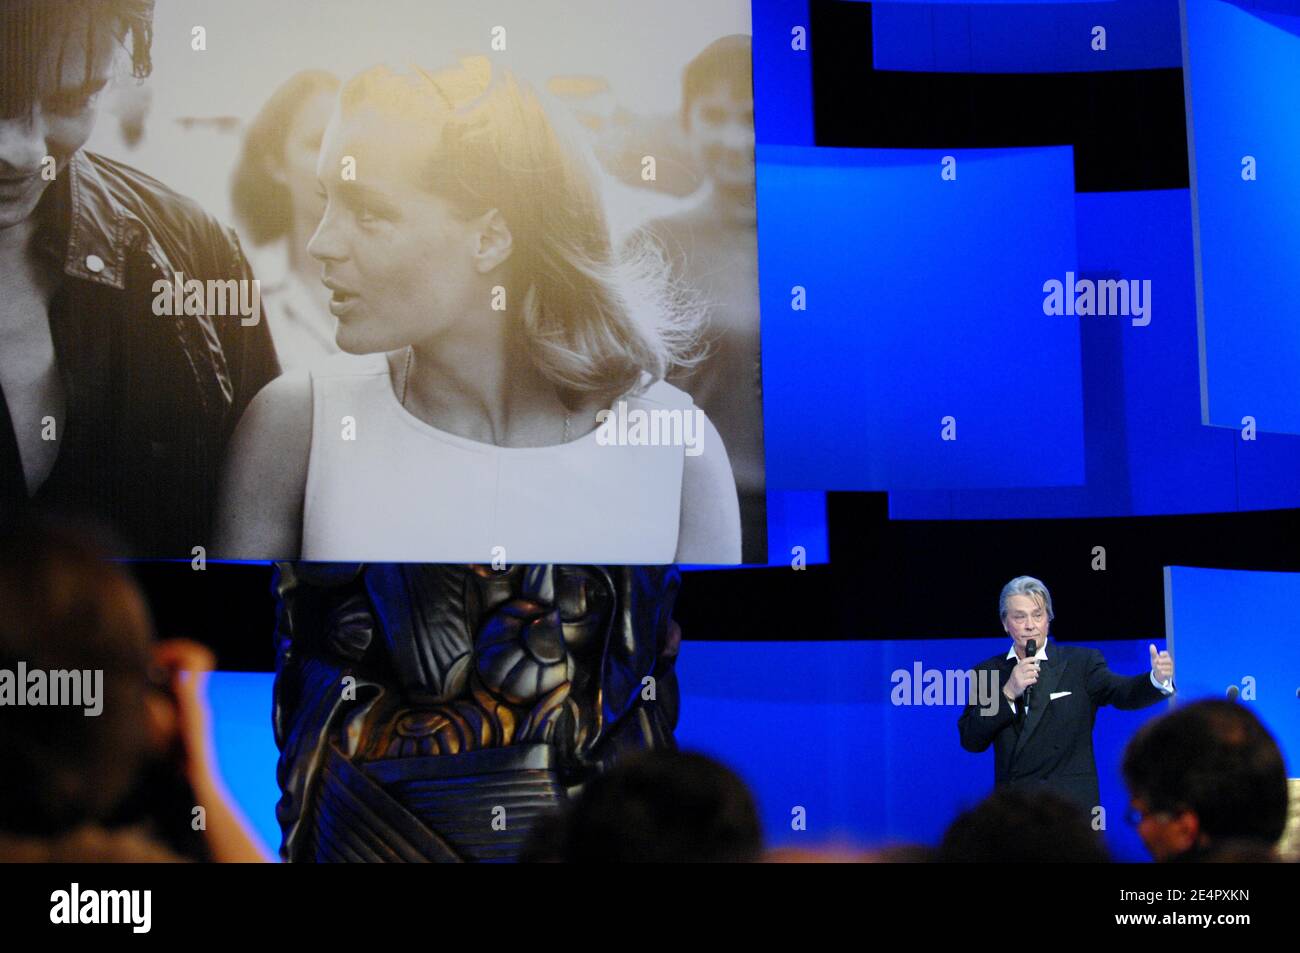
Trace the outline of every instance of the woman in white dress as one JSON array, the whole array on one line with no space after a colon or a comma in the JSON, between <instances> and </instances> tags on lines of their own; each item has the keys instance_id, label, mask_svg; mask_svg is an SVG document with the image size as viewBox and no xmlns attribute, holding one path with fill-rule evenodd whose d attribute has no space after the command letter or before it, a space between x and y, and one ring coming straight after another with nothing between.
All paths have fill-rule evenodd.
<instances>
[{"instance_id":1,"label":"woman in white dress","mask_svg":"<svg viewBox=\"0 0 1300 953\"><path fill-rule=\"evenodd\" d=\"M326 561L737 563L741 552L735 480L720 436L689 396L663 381L671 367L688 359L699 317L669 288L663 263L646 248L633 256L612 244L602 204L599 169L582 140L547 111L529 87L477 57L432 75L373 69L345 84L327 129L317 169L327 208L308 249L321 263L341 350L370 357L285 375L267 386L249 406L231 442L220 500L215 555L230 558L297 558Z\"/></svg>"}]
</instances>

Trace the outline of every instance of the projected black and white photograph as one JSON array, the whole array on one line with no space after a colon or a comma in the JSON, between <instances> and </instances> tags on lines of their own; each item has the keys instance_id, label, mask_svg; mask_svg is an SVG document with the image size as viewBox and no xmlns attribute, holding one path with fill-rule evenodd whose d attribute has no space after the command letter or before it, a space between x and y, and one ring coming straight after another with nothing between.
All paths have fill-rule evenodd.
<instances>
[{"instance_id":1,"label":"projected black and white photograph","mask_svg":"<svg viewBox=\"0 0 1300 953\"><path fill-rule=\"evenodd\" d=\"M132 556L250 559L729 564L766 561L749 3L727 0L700 11L681 1L644 9L580 1L557 16L534 3L288 3L114 2L4 5L5 111L0 209L5 219L5 360L4 509L39 505L93 516L118 533Z\"/></svg>"}]
</instances>

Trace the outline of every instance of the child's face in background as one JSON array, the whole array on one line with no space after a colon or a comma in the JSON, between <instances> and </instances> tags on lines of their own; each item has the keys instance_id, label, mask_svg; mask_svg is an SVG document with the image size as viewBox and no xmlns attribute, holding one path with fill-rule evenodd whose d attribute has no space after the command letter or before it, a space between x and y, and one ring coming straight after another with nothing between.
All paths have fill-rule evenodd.
<instances>
[{"instance_id":1,"label":"child's face in background","mask_svg":"<svg viewBox=\"0 0 1300 953\"><path fill-rule=\"evenodd\" d=\"M752 191L754 187L754 128L752 91L736 89L729 83L721 83L691 101L686 126L693 160L698 171L718 189L729 191Z\"/></svg>"}]
</instances>

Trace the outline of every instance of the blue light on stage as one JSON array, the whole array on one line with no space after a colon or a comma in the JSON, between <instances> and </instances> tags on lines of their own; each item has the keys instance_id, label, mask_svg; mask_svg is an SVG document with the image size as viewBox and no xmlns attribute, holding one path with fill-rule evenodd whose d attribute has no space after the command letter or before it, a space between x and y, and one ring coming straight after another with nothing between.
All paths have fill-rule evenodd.
<instances>
[{"instance_id":1,"label":"blue light on stage","mask_svg":"<svg viewBox=\"0 0 1300 953\"><path fill-rule=\"evenodd\" d=\"M816 491L773 491L767 493L768 564L774 566L790 566L794 548L800 548L806 565L829 563L829 548L826 493Z\"/></svg>"},{"instance_id":2,"label":"blue light on stage","mask_svg":"<svg viewBox=\"0 0 1300 953\"><path fill-rule=\"evenodd\" d=\"M820 149L758 146L758 209L767 476L769 488L853 490L1082 484L1084 478L1082 405L1078 319L1044 314L1044 283L1076 269L1072 148L1068 147L974 150ZM1032 470L1019 453L1008 453L1008 427L1041 435ZM955 161L956 181L941 179L945 154ZM944 440L946 418L951 418L956 439Z\"/></svg>"},{"instance_id":3,"label":"blue light on stage","mask_svg":"<svg viewBox=\"0 0 1300 953\"><path fill-rule=\"evenodd\" d=\"M278 754L272 729L272 693L273 675L265 673L214 672L209 679L207 696L212 716L212 727L215 751L227 789L262 842L269 857L277 857L281 836L275 814L275 805L279 796L275 772Z\"/></svg>"},{"instance_id":4,"label":"blue light on stage","mask_svg":"<svg viewBox=\"0 0 1300 953\"><path fill-rule=\"evenodd\" d=\"M807 34L809 27L809 0L752 0L754 94L755 98L755 136L758 143L810 146L814 145L812 96L811 39ZM804 29L803 49L796 49L795 28Z\"/></svg>"},{"instance_id":5,"label":"blue light on stage","mask_svg":"<svg viewBox=\"0 0 1300 953\"><path fill-rule=\"evenodd\" d=\"M961 2L919 2L893 0L871 4L875 69L926 72L1010 73L1052 73L1171 68L1181 68L1182 58L1178 0L1124 0L1120 2L1077 3L1052 0L1037 3ZM1094 28L1105 29L1105 49L1094 49Z\"/></svg>"},{"instance_id":6,"label":"blue light on stage","mask_svg":"<svg viewBox=\"0 0 1300 953\"><path fill-rule=\"evenodd\" d=\"M1300 507L1300 436L1268 433L1246 442L1236 430L1204 426L1201 420L1189 193L1185 190L1165 191L1079 194L1075 197L1080 274L1101 277L1140 277L1152 280L1152 321L1143 328L1105 318L1080 318L1085 413L1086 481L1082 487L1051 487L1008 490L904 491L890 493L890 516L905 519L969 519L1134 516Z\"/></svg>"},{"instance_id":7,"label":"blue light on stage","mask_svg":"<svg viewBox=\"0 0 1300 953\"><path fill-rule=\"evenodd\" d=\"M1080 274L1101 277L1140 277L1152 280L1152 321L1142 328L1107 318L1079 318L1085 401L1086 482L1080 487L1052 487L1005 490L901 491L890 494L891 517L912 519L1092 517L1230 511L1300 506L1300 436L1262 433L1256 441L1242 441L1239 431L1203 426L1200 413L1189 193L1185 190L1166 191L1080 194L1075 197Z\"/></svg>"},{"instance_id":8,"label":"blue light on stage","mask_svg":"<svg viewBox=\"0 0 1300 953\"><path fill-rule=\"evenodd\" d=\"M1193 205L1197 212L1197 263L1201 285L1200 315L1203 355L1202 377L1204 422L1238 430L1244 417L1253 417L1260 431L1300 434L1300 325L1295 304L1300 298L1300 186L1293 169L1300 149L1300 4L1272 2L1239 6L1215 0L1187 0L1187 76Z\"/></svg>"},{"instance_id":9,"label":"blue light on stage","mask_svg":"<svg viewBox=\"0 0 1300 953\"><path fill-rule=\"evenodd\" d=\"M1300 603L1300 573L1264 572L1177 567L1165 568L1166 613L1170 647L1175 656L1178 688L1182 697L1225 697L1229 686L1237 686L1241 702L1249 706L1269 728L1282 748L1291 777L1300 772L1300 617L1295 610Z\"/></svg>"}]
</instances>

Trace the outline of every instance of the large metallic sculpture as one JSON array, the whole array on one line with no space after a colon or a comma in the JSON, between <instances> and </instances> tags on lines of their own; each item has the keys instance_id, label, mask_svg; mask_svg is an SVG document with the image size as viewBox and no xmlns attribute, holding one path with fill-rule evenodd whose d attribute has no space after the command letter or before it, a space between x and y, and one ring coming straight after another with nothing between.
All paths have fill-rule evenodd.
<instances>
[{"instance_id":1,"label":"large metallic sculpture","mask_svg":"<svg viewBox=\"0 0 1300 953\"><path fill-rule=\"evenodd\" d=\"M517 566L500 572L486 567L406 564L324 565L278 564L275 587L279 599L274 724L280 759L277 773L282 795L276 810L283 836L281 855L291 861L445 861L514 859L537 815L554 808L627 750L671 745L678 699L668 634L679 577L673 568L550 566Z\"/></svg>"}]
</instances>

